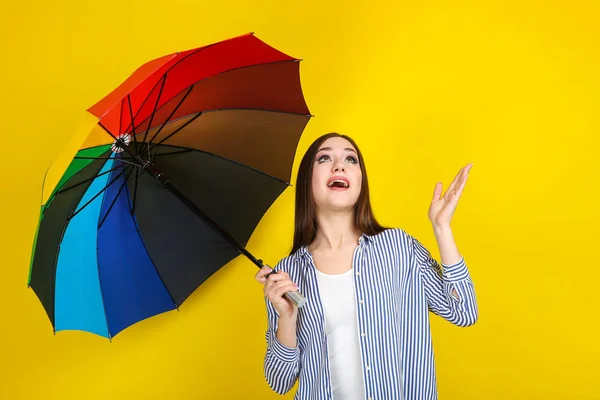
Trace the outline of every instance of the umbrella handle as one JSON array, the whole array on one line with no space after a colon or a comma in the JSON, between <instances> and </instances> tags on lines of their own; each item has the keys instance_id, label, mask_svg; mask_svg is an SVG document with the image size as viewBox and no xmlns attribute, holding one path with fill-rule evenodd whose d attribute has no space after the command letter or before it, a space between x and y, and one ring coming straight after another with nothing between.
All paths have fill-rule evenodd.
<instances>
[{"instance_id":1,"label":"umbrella handle","mask_svg":"<svg viewBox=\"0 0 600 400\"><path fill-rule=\"evenodd\" d=\"M301 308L306 303L306 299L301 293L297 292L288 292L283 295L287 298L287 299L293 303L299 308Z\"/></svg>"}]
</instances>

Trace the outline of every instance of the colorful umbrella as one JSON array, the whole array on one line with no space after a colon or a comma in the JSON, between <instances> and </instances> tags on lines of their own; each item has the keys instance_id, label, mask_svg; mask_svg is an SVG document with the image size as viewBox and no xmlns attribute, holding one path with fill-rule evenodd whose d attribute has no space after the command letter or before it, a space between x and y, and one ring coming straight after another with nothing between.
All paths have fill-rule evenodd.
<instances>
[{"instance_id":1,"label":"colorful umbrella","mask_svg":"<svg viewBox=\"0 0 600 400\"><path fill-rule=\"evenodd\" d=\"M293 160L299 139L311 116L303 96L299 74L299 61L271 47L251 33L203 47L158 58L143 65L111 93L88 110L94 119L92 127L66 157L67 163L54 165L55 183L47 174L30 270L29 284L43 305L55 331L82 330L110 338L138 321L179 307L198 286L229 261L242 253L259 267L263 264L244 248L262 216L289 184Z\"/></svg>"}]
</instances>

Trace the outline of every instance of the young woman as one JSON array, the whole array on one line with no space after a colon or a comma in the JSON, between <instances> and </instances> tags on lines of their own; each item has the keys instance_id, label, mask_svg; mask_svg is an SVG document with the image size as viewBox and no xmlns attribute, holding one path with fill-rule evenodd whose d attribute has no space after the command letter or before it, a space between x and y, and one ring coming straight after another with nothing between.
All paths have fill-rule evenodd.
<instances>
[{"instance_id":1,"label":"young woman","mask_svg":"<svg viewBox=\"0 0 600 400\"><path fill-rule=\"evenodd\" d=\"M436 184L428 215L439 247L441 263L437 262L417 239L400 229L387 229L378 224L371 209L366 169L359 149L352 138L331 132L319 138L312 144L301 161L296 184L296 207L294 240L291 253L277 264L273 275L267 265L257 273L256 279L264 285L268 316L267 343L264 370L267 381L273 390L281 394L288 392L298 380L296 399L373 400L420 400L437 399L436 380L428 310L459 326L468 326L476 323L478 312L473 285L464 259L456 246L450 226L452 217L467 180L471 164L461 169L442 197L442 183ZM285 298L284 293L299 290L306 298L306 304L300 310Z\"/></svg>"}]
</instances>

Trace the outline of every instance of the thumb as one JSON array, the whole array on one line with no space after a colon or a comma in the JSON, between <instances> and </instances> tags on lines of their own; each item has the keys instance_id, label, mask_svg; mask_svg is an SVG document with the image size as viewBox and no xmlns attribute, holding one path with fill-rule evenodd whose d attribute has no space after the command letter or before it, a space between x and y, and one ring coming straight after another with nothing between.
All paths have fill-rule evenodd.
<instances>
[{"instance_id":1,"label":"thumb","mask_svg":"<svg viewBox=\"0 0 600 400\"><path fill-rule=\"evenodd\" d=\"M441 182L437 182L435 186L432 201L432 203L440 199L443 187L442 183Z\"/></svg>"}]
</instances>

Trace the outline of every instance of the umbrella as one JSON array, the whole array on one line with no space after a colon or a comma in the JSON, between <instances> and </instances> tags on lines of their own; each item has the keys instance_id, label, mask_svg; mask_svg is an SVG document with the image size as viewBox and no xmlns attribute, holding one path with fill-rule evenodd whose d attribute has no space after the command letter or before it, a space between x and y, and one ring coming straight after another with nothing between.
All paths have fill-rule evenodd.
<instances>
[{"instance_id":1,"label":"umbrella","mask_svg":"<svg viewBox=\"0 0 600 400\"><path fill-rule=\"evenodd\" d=\"M298 141L311 116L303 96L299 74L299 60L282 53L250 33L202 47L161 57L144 64L119 86L87 110L93 121L89 130L75 139L76 147L66 150L64 165L53 165L55 178L45 177L40 218L35 237L28 284L38 297L52 324L54 331L79 330L110 338L136 322L179 307L197 287L223 266L242 253L260 268L263 264L244 248L266 211L289 185L292 166Z\"/></svg>"}]
</instances>

